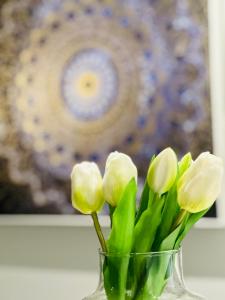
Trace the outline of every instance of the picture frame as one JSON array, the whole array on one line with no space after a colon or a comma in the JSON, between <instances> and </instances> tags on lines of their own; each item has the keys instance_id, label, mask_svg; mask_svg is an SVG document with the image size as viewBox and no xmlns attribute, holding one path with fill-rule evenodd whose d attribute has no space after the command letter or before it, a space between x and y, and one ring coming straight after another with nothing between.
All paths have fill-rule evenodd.
<instances>
[{"instance_id":1,"label":"picture frame","mask_svg":"<svg viewBox=\"0 0 225 300\"><path fill-rule=\"evenodd\" d=\"M211 106L212 126L213 142L214 154L219 156L225 161L225 101L224 103L225 95L225 86L223 81L225 80L225 55L224 57L225 49L225 26L224 13L225 5L224 1L218 1L208 0L208 13L209 35L209 58L210 80ZM209 218L202 218L196 226L199 228L220 228L225 226L225 177L222 187L221 195L215 204L216 208L216 216Z\"/></svg>"},{"instance_id":2,"label":"picture frame","mask_svg":"<svg viewBox=\"0 0 225 300\"><path fill-rule=\"evenodd\" d=\"M225 105L224 101L225 97L225 85L222 80L225 80L225 20L223 11L225 11L225 3L222 1L218 1L208 0L209 39L209 51L210 73L211 112L212 118L212 129L214 153L219 156L225 161ZM75 215L0 215L0 226L72 226L83 227L92 226L92 221L89 216ZM216 215L212 217L206 217L199 221L196 226L198 228L218 228L225 227L225 179L224 182L221 195L216 203ZM103 214L100 218L100 222L104 228L109 226L109 218Z\"/></svg>"}]
</instances>

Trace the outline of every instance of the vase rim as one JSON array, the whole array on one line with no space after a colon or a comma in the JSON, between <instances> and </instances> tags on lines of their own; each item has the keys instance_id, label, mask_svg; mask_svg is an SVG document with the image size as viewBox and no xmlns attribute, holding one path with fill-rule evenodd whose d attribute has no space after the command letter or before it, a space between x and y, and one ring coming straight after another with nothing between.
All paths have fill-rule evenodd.
<instances>
[{"instance_id":1,"label":"vase rim","mask_svg":"<svg viewBox=\"0 0 225 300\"><path fill-rule=\"evenodd\" d=\"M135 252L127 253L113 252L107 253L109 252L105 252L100 249L99 250L99 254L103 256L109 257L110 256L117 257L121 256L123 257L140 256L154 256L167 255L176 254L181 252L181 247L177 248L179 249L175 249L159 251L141 252Z\"/></svg>"}]
</instances>

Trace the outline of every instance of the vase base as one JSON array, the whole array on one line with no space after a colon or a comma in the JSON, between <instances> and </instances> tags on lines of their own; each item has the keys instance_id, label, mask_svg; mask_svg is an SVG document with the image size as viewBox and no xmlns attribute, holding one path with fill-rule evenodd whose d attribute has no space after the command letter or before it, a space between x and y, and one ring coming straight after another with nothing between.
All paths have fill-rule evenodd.
<instances>
[{"instance_id":1,"label":"vase base","mask_svg":"<svg viewBox=\"0 0 225 300\"><path fill-rule=\"evenodd\" d=\"M207 299L203 297L196 294L193 294L189 292L186 292L180 295L175 295L170 293L166 293L162 295L158 298L155 298L155 300L205 300ZM99 292L100 293L95 293L92 295L83 299L84 300L107 300L105 293ZM126 300L128 299L123 299ZM146 300L148 299L143 299ZM115 300L117 300L116 298Z\"/></svg>"}]
</instances>

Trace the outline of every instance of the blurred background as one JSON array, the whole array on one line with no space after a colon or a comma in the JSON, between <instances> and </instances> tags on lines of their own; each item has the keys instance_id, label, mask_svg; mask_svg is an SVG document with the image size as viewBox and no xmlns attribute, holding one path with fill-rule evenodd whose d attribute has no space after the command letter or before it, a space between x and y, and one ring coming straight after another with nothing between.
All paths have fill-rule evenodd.
<instances>
[{"instance_id":1,"label":"blurred background","mask_svg":"<svg viewBox=\"0 0 225 300\"><path fill-rule=\"evenodd\" d=\"M81 1L69 0L36 0L14 1L1 1L0 30L0 158L1 171L0 180L0 214L70 214L75 212L70 204L69 176L73 165L83 160L91 160L97 162L103 170L106 157L113 149L130 154L138 166L140 178L146 173L151 156L168 146L172 146L180 156L191 150L195 158L201 151L213 151L209 74L208 25L208 9L206 0L173 0L165 1L145 0L141 1L129 0L116 1L106 0L85 0Z\"/></svg>"},{"instance_id":2,"label":"blurred background","mask_svg":"<svg viewBox=\"0 0 225 300\"><path fill-rule=\"evenodd\" d=\"M128 153L138 166L141 184L151 156L167 146L172 146L180 156L191 150L194 158L202 151L213 151L224 158L225 74L225 0L219 0L64 0L0 0L0 249L0 299L5 300L79 300L95 288L97 281L97 240L89 219L81 222L70 205L70 185L69 176L73 165L83 160L97 161L103 172L106 158L109 152L116 150ZM221 225L213 228L209 224L203 229L195 228L188 236L183 247L185 276L189 286L214 300L223 300L225 296L225 230ZM225 205L214 207L210 214L211 218L225 214ZM49 215L59 215L53 225L45 221L55 217ZM60 218L69 217L63 227ZM35 218L39 218L39 225L35 226ZM106 227L103 233L109 233ZM222 194L221 203L225 200Z\"/></svg>"}]
</instances>

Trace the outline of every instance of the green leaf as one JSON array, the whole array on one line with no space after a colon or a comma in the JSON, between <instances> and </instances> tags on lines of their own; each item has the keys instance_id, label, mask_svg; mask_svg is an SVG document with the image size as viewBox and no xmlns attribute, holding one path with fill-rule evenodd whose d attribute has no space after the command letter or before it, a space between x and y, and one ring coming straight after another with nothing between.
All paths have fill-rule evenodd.
<instances>
[{"instance_id":1,"label":"green leaf","mask_svg":"<svg viewBox=\"0 0 225 300\"><path fill-rule=\"evenodd\" d=\"M152 203L142 214L137 224L135 225L134 236L133 248L133 252L140 253L151 251L152 244L153 244L156 232L158 227L161 222L162 216L162 210L165 202L164 197L159 198L161 197L156 196Z\"/></svg>"},{"instance_id":2,"label":"green leaf","mask_svg":"<svg viewBox=\"0 0 225 300\"><path fill-rule=\"evenodd\" d=\"M151 192L149 195L148 208L142 213L140 218L138 222L135 226L134 235L134 239L133 243L132 252L137 253L143 253L151 251L151 248L154 241L156 232L159 225L161 221L162 214L162 210L164 205L164 197L159 197L156 193L153 198ZM133 282L130 290L133 297L143 283L143 278L146 276L145 259L142 255L130 263L129 270L129 282Z\"/></svg>"},{"instance_id":3,"label":"green leaf","mask_svg":"<svg viewBox=\"0 0 225 300\"><path fill-rule=\"evenodd\" d=\"M170 190L167 195L165 195L166 198L165 203L162 214L162 221L157 231L157 232L152 251L157 251L162 241L170 234L173 222L179 212L180 208L179 207L176 198L177 198L176 183Z\"/></svg>"},{"instance_id":4,"label":"green leaf","mask_svg":"<svg viewBox=\"0 0 225 300\"><path fill-rule=\"evenodd\" d=\"M104 266L104 285L107 297L107 300L125 300L126 298L126 292L127 274L129 262L129 256L127 255L114 255L116 256L111 255L107 257Z\"/></svg>"},{"instance_id":5,"label":"green leaf","mask_svg":"<svg viewBox=\"0 0 225 300\"><path fill-rule=\"evenodd\" d=\"M147 209L148 205L149 195L149 187L147 181L146 181L144 185L144 186L141 197L140 204L135 220L135 225L138 222L143 212Z\"/></svg>"},{"instance_id":6,"label":"green leaf","mask_svg":"<svg viewBox=\"0 0 225 300\"><path fill-rule=\"evenodd\" d=\"M168 255L165 254L165 255L153 257L146 279L142 292L140 294L138 299L146 299L146 300L151 298L156 299L155 297L161 296L160 295L163 290L166 283L167 277L167 273L170 263L171 256L168 252ZM178 238L180 234L180 233L185 225L186 220L182 220L184 221L168 235L161 243L159 251L166 251L174 249L174 247ZM149 291L151 291L151 295L149 295Z\"/></svg>"},{"instance_id":7,"label":"green leaf","mask_svg":"<svg viewBox=\"0 0 225 300\"><path fill-rule=\"evenodd\" d=\"M180 246L182 241L187 234L193 226L202 216L206 214L209 209L207 209L200 212L196 213L190 215L187 221L183 230L179 236L179 237L176 242L175 248L178 249Z\"/></svg>"},{"instance_id":8,"label":"green leaf","mask_svg":"<svg viewBox=\"0 0 225 300\"><path fill-rule=\"evenodd\" d=\"M107 243L108 247L108 252L116 253L125 254L130 252L133 240L134 224L135 219L136 201L136 197L137 187L135 179L131 179L126 188L117 206L114 211L112 218L112 229Z\"/></svg>"},{"instance_id":9,"label":"green leaf","mask_svg":"<svg viewBox=\"0 0 225 300\"><path fill-rule=\"evenodd\" d=\"M133 239L135 217L136 205L136 198L137 186L134 178L128 184L118 204L113 213L112 218L112 227L110 235L107 244L108 251L110 255L106 259L104 267L104 285L108 300L125 300L127 273L129 262L129 254L131 250Z\"/></svg>"},{"instance_id":10,"label":"green leaf","mask_svg":"<svg viewBox=\"0 0 225 300\"><path fill-rule=\"evenodd\" d=\"M166 251L174 249L174 247L178 238L183 227L183 223L181 223L178 227L171 232L162 242L160 246L160 251Z\"/></svg>"},{"instance_id":11,"label":"green leaf","mask_svg":"<svg viewBox=\"0 0 225 300\"><path fill-rule=\"evenodd\" d=\"M135 223L136 225L139 220L142 214L148 207L149 197L149 193L153 193L150 189L146 178L145 182L141 197L140 202L139 208L136 216ZM156 156L154 154L151 159L150 164L150 166Z\"/></svg>"},{"instance_id":12,"label":"green leaf","mask_svg":"<svg viewBox=\"0 0 225 300\"><path fill-rule=\"evenodd\" d=\"M143 295L145 295L149 289L154 296L160 296L166 282L168 275L169 266L172 262L170 259L169 255L167 256L163 256L158 258L158 262L154 261L151 266L147 281L146 280L145 286L143 290ZM166 251L180 248L181 242L192 227L207 211L207 210L191 215L187 214L179 225L163 240L160 246L160 251Z\"/></svg>"}]
</instances>

